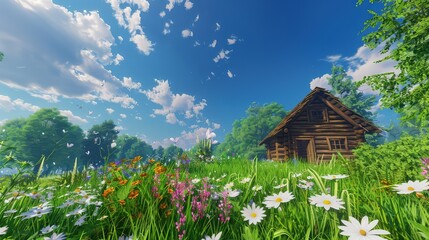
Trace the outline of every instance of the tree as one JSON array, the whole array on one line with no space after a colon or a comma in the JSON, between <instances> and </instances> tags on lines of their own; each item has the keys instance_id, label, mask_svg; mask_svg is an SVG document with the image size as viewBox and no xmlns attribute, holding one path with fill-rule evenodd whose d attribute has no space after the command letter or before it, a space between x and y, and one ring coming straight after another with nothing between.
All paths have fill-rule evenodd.
<instances>
[{"instance_id":1,"label":"tree","mask_svg":"<svg viewBox=\"0 0 429 240\"><path fill-rule=\"evenodd\" d=\"M4 56L4 55L1 51L0 53L0 62L3 60Z\"/></svg>"},{"instance_id":2,"label":"tree","mask_svg":"<svg viewBox=\"0 0 429 240\"><path fill-rule=\"evenodd\" d=\"M163 156L163 160L166 161L171 161L178 157L180 155L184 152L183 149L174 145L170 145L170 146L164 149Z\"/></svg>"},{"instance_id":3,"label":"tree","mask_svg":"<svg viewBox=\"0 0 429 240\"><path fill-rule=\"evenodd\" d=\"M22 130L26 123L26 119L24 118L18 118L20 119L15 119L7 121L2 127L0 130L0 140L5 141L5 145L9 146L14 148L13 154L17 159L22 160L23 160L23 156L22 152L24 139L23 136ZM11 152L6 152L3 154L8 154Z\"/></svg>"},{"instance_id":4,"label":"tree","mask_svg":"<svg viewBox=\"0 0 429 240\"><path fill-rule=\"evenodd\" d=\"M353 82L351 77L347 75L347 74L343 67L338 65L333 65L332 70L331 77L328 78L328 82L332 87L332 90L329 91L338 97L342 103L352 110L356 112L365 118L371 121L375 121L377 115L370 110L376 105L376 99L374 95L366 95L358 90L358 85L354 82ZM374 146L378 145L384 142L384 137L379 134L366 134L365 137L367 143Z\"/></svg>"},{"instance_id":5,"label":"tree","mask_svg":"<svg viewBox=\"0 0 429 240\"><path fill-rule=\"evenodd\" d=\"M281 105L277 103L266 104L261 106L253 102L246 111L246 118L241 119L234 122L232 130L225 138L224 142L217 146L215 154L227 154L240 155L249 158L257 157L260 159L266 158L266 151L264 146L259 146L259 142L285 117L287 113Z\"/></svg>"},{"instance_id":6,"label":"tree","mask_svg":"<svg viewBox=\"0 0 429 240\"><path fill-rule=\"evenodd\" d=\"M357 89L359 88L356 83L352 81L352 77L348 76L346 72L342 66L334 65L332 69L331 77L328 78L328 83L332 86L332 90L329 91L338 97L339 97L340 101L349 108L361 115L367 119L373 121L375 120L375 114L370 109L376 105L376 99L374 95L366 95Z\"/></svg>"},{"instance_id":7,"label":"tree","mask_svg":"<svg viewBox=\"0 0 429 240\"><path fill-rule=\"evenodd\" d=\"M114 143L118 136L119 131L115 129L116 126L112 120L108 120L99 125L95 125L90 129L88 130L87 135L83 142L83 152L82 156L85 165L90 164L97 166L102 165L104 162L105 158L109 157L115 149L115 147L112 148L112 143Z\"/></svg>"},{"instance_id":8,"label":"tree","mask_svg":"<svg viewBox=\"0 0 429 240\"><path fill-rule=\"evenodd\" d=\"M71 124L65 116L62 116L58 110L54 108L50 108L48 109L41 109L29 117L26 121L22 131L22 154L26 161L28 161L34 164L33 170L35 173L39 170L41 156L45 156L44 169L48 172L56 168L67 169L71 169L74 162L74 158L80 156L83 137L83 130L78 126Z\"/></svg>"},{"instance_id":9,"label":"tree","mask_svg":"<svg viewBox=\"0 0 429 240\"><path fill-rule=\"evenodd\" d=\"M386 54L385 58L380 60L380 62L391 60L395 61L399 73L383 73L365 77L361 84L366 83L376 90L380 91L382 96L381 100L384 107L392 108L403 114L403 120L416 119L420 125L428 124L429 116L429 81L428 82L429 70L428 66L429 60L429 42L427 38L429 30L429 1L425 0L400 1L382 0L368 0L372 3L377 2L383 4L383 8L380 13L369 11L372 15L370 19L366 21L363 31L370 29L374 30L363 37L363 41L372 49L381 46L382 48L381 53ZM358 0L358 5L362 4L365 0Z\"/></svg>"},{"instance_id":10,"label":"tree","mask_svg":"<svg viewBox=\"0 0 429 240\"><path fill-rule=\"evenodd\" d=\"M133 158L136 156L141 156L143 159L143 161L148 160L148 158L154 154L154 150L153 149L150 145L138 138L134 136L124 135L120 135L116 141L117 145L117 151L115 155L116 159L125 159L123 158L129 159Z\"/></svg>"}]
</instances>

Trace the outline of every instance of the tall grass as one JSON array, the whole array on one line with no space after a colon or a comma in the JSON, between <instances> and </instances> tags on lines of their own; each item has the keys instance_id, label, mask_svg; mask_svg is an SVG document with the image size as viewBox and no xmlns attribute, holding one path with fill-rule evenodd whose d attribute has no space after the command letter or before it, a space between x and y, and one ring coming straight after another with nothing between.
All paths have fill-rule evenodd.
<instances>
[{"instance_id":1,"label":"tall grass","mask_svg":"<svg viewBox=\"0 0 429 240\"><path fill-rule=\"evenodd\" d=\"M425 239L429 222L427 192L418 197L414 195L399 195L391 190L391 186L375 181L371 178L354 174L334 160L327 164L312 165L302 162L281 163L265 161L248 160L237 158L217 160L213 163L192 162L178 167L174 165L165 166L157 162L143 163L136 157L120 163L108 163L105 169L87 169L49 178L43 177L27 186L18 185L4 192L1 198L3 202L0 206L0 227L8 226L9 230L5 236L10 239L37 239L51 234L41 234L40 230L44 227L55 224L59 226L54 232L67 234L67 239L117 239L121 236L135 236L139 239L179 239L183 233L183 239L200 239L207 235L222 232L222 239L345 239L340 233L339 225L350 216L360 219L364 216L368 216L370 220L379 219L377 228L389 231L388 239ZM243 218L240 211L251 202L263 207L264 197L280 191L291 191L295 197L292 201L282 204L279 209L265 209L267 216L257 225L249 225ZM308 197L323 193L334 195L343 200L345 209L329 211L309 204ZM49 202L53 207L51 212L40 217L25 219L16 216L45 201ZM228 216L229 221L220 221L220 214L226 213L220 206L225 185L233 183L232 189L240 190L238 197L225 197L225 204L231 206ZM201 195L205 190L210 191L204 216L194 220L196 209L194 204L197 200L203 202ZM349 174L348 178L336 180L327 180L321 177L328 174ZM299 180L312 181L315 185L309 190L298 188ZM67 217L65 215L78 208L86 209L83 213ZM85 223L81 226L75 226L77 219L86 213ZM68 199L76 203L64 208L58 208ZM186 219L178 230L177 224L182 217ZM7 214L12 208L16 213ZM277 190L273 187L281 185ZM249 177L249 181L242 180Z\"/></svg>"}]
</instances>

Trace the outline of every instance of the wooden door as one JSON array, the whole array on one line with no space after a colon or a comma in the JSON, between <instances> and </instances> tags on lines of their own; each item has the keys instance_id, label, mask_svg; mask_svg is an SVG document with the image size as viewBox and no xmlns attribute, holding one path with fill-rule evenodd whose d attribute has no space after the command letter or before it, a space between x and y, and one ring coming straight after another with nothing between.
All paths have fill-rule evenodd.
<instances>
[{"instance_id":1,"label":"wooden door","mask_svg":"<svg viewBox=\"0 0 429 240\"><path fill-rule=\"evenodd\" d=\"M307 160L309 162L314 162L315 160L315 156L314 139L312 138L296 138L295 141L295 151L298 158Z\"/></svg>"}]
</instances>

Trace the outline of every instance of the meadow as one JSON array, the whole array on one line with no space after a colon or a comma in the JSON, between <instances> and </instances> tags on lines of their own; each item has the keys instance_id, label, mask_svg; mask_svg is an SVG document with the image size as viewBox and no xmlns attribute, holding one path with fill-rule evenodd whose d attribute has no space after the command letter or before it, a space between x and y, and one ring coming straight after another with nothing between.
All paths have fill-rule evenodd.
<instances>
[{"instance_id":1,"label":"meadow","mask_svg":"<svg viewBox=\"0 0 429 240\"><path fill-rule=\"evenodd\" d=\"M184 155L169 164L164 164L152 159L146 162L139 157L109 163L97 169L91 167L62 174L28 179L24 171L1 178L0 238L7 239L198 239L376 239L377 234L386 239L429 239L428 186L427 180L403 183L371 178L364 172L353 172L343 164L345 159L334 159L327 164L314 165L299 161L283 163L267 161L248 160L238 157L227 157L215 159L212 163L193 161Z\"/></svg>"}]
</instances>

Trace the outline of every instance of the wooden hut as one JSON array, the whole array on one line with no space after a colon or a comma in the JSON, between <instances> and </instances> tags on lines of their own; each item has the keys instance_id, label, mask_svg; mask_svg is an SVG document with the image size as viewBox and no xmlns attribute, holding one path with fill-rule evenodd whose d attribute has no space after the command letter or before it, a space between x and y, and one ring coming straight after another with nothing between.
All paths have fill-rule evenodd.
<instances>
[{"instance_id":1,"label":"wooden hut","mask_svg":"<svg viewBox=\"0 0 429 240\"><path fill-rule=\"evenodd\" d=\"M365 141L364 134L369 133L382 132L375 125L341 103L338 98L322 88L316 87L260 142L260 145L265 144L267 151L267 158L278 161L287 161L288 159L295 158L305 159L309 162L314 162L324 160L330 160L333 154L340 152L344 157L352 157L352 149L356 148L358 144Z\"/></svg>"}]
</instances>

